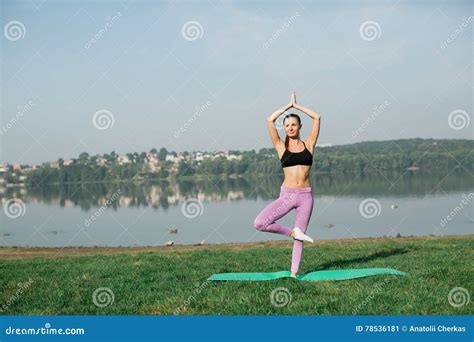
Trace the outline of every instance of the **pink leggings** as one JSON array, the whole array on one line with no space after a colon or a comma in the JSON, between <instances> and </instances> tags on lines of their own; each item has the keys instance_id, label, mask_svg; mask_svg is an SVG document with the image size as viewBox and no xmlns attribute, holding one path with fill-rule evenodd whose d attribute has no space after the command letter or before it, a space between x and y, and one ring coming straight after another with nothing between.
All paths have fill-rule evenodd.
<instances>
[{"instance_id":1,"label":"pink leggings","mask_svg":"<svg viewBox=\"0 0 474 342\"><path fill-rule=\"evenodd\" d=\"M281 185L280 197L276 200L266 206L259 214L254 221L254 225L257 230L285 235L289 236L292 229L274 222L281 218L295 208L296 210L296 218L295 227L299 227L302 231L306 233L312 212L313 206L313 195L311 187L299 188L289 188ZM303 241L294 240L293 245L291 269L291 273L297 273L300 263L303 250Z\"/></svg>"}]
</instances>

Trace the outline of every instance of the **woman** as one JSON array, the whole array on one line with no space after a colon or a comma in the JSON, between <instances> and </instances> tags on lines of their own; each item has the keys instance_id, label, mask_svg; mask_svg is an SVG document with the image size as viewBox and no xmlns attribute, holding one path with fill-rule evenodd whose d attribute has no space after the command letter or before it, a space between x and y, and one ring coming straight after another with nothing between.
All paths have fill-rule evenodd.
<instances>
[{"instance_id":1,"label":"woman","mask_svg":"<svg viewBox=\"0 0 474 342\"><path fill-rule=\"evenodd\" d=\"M305 234L313 210L313 194L309 179L310 170L312 163L314 148L318 138L320 129L320 115L296 103L296 96L293 91L290 103L284 107L276 111L267 119L270 136L279 158L284 171L284 181L281 186L279 198L264 208L256 218L254 222L255 228L261 231L271 232L288 236L294 239L293 245L291 269L291 276L296 278L303 250L303 241L314 242L311 238ZM286 133L285 143L281 139L274 124L278 117L291 108L294 108L303 112L314 119L310 136L304 141L300 140L301 119L297 114L287 114L282 122ZM292 209L296 209L296 221L293 229L274 222L289 213Z\"/></svg>"}]
</instances>

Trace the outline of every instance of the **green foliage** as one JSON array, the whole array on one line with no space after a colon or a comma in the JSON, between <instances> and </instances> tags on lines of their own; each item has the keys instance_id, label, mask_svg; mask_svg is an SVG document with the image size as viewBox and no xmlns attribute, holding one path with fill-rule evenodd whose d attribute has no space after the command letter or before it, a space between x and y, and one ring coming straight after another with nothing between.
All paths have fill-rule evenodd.
<instances>
[{"instance_id":1,"label":"green foliage","mask_svg":"<svg viewBox=\"0 0 474 342\"><path fill-rule=\"evenodd\" d=\"M208 158L198 161L192 160L189 153L182 154L185 158L176 164L165 160L167 154L178 155L174 152L168 152L164 147L158 151L159 169L154 175L150 173L146 158L146 153L126 153L131 163L120 165L117 162L118 155L114 152L103 155L107 162L102 167L96 163L97 157L91 157L85 151L71 164L65 167L63 159L59 159L59 168L51 168L47 163L29 174L27 181L31 185L68 182L77 182L164 178L170 177L217 176L282 175L283 173L276 151L272 148L263 148L258 151L231 151L230 155L235 155L241 158L228 160L224 157ZM439 171L448 172L455 168L470 170L474 169L474 140L459 140L449 139L441 140L416 138L386 141L374 141L327 147L315 147L311 174L341 174L395 172L403 173L410 168L417 168L423 171ZM6 173L6 180L15 181L15 177Z\"/></svg>"}]
</instances>

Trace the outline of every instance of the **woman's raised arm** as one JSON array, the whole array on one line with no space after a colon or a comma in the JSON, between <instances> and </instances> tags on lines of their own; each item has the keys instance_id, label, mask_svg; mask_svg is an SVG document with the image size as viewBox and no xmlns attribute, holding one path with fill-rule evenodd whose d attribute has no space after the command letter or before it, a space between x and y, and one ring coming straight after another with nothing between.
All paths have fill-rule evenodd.
<instances>
[{"instance_id":1,"label":"woman's raised arm","mask_svg":"<svg viewBox=\"0 0 474 342\"><path fill-rule=\"evenodd\" d=\"M282 141L279 136L276 128L274 123L280 115L281 115L293 106L291 102L290 103L272 113L267 119L267 123L268 129L272 142L275 147L276 148L278 144Z\"/></svg>"},{"instance_id":2,"label":"woman's raised arm","mask_svg":"<svg viewBox=\"0 0 474 342\"><path fill-rule=\"evenodd\" d=\"M313 118L313 123L312 128L308 141L311 146L314 146L316 143L319 135L320 129L320 115L313 111L296 103L296 99L295 98L293 105L294 108L301 111L306 114L312 118Z\"/></svg>"}]
</instances>

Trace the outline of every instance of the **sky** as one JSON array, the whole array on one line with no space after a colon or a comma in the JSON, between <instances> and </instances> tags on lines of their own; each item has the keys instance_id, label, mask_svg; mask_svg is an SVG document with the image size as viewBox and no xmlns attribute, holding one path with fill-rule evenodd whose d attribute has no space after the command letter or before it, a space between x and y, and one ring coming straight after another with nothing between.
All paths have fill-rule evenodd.
<instances>
[{"instance_id":1,"label":"sky","mask_svg":"<svg viewBox=\"0 0 474 342\"><path fill-rule=\"evenodd\" d=\"M419 138L473 139L473 28L473 4L469 1L217 1L100 1L2 0L0 22L3 29L1 40L1 162L29 164L78 157L83 151L90 154L146 152L164 147L171 151L257 150L272 147L266 120L269 115L289 102L292 90L296 91L297 102L321 115L321 127L318 144L348 144L362 141ZM292 108L304 120L300 138L306 139L310 131L312 118Z\"/></svg>"}]
</instances>

